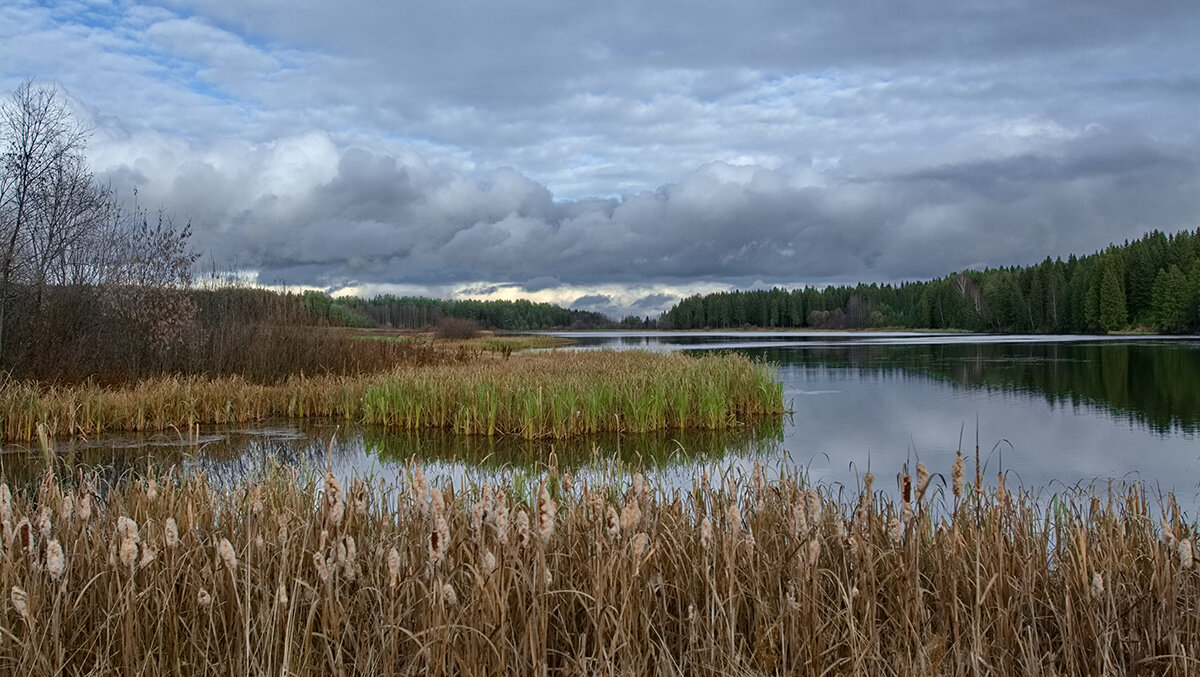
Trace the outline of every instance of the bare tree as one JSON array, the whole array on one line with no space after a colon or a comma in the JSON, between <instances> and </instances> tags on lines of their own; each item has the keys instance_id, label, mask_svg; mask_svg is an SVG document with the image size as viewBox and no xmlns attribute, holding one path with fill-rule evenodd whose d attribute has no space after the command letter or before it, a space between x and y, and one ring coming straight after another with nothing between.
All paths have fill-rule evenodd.
<instances>
[{"instance_id":1,"label":"bare tree","mask_svg":"<svg viewBox=\"0 0 1200 677\"><path fill-rule=\"evenodd\" d=\"M124 371L138 372L139 365L166 365L165 352L177 345L194 310L187 294L194 257L188 248L190 225L178 229L162 211L155 220L141 207L124 210L114 191L96 181L85 161L86 133L56 89L25 82L0 107L0 363L11 368L32 360L48 363L56 360L54 346L69 360L83 357L110 370L122 360L135 366Z\"/></svg>"},{"instance_id":2,"label":"bare tree","mask_svg":"<svg viewBox=\"0 0 1200 677\"><path fill-rule=\"evenodd\" d=\"M30 80L17 88L11 97L0 106L0 156L2 160L0 171L0 356L5 352L4 335L14 284L26 273L33 258L23 250L39 197L50 191L63 168L81 160L86 140L85 130L74 121L69 110L53 88L36 87Z\"/></svg>"}]
</instances>

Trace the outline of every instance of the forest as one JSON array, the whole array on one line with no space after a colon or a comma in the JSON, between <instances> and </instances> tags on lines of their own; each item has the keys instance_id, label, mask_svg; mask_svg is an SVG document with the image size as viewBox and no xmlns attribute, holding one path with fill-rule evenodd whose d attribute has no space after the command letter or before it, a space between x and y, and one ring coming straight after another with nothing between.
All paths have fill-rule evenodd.
<instances>
[{"instance_id":1,"label":"forest","mask_svg":"<svg viewBox=\"0 0 1200 677\"><path fill-rule=\"evenodd\" d=\"M1155 230L1138 239L1081 257L1071 255L1066 261L1047 258L1039 264L960 272L930 281L815 288L723 292L689 297L662 314L657 324L660 329L799 328L828 329L898 328L1035 333L1100 333L1126 331L1152 331L1175 334L1200 332L1200 229L1168 235Z\"/></svg>"}]
</instances>

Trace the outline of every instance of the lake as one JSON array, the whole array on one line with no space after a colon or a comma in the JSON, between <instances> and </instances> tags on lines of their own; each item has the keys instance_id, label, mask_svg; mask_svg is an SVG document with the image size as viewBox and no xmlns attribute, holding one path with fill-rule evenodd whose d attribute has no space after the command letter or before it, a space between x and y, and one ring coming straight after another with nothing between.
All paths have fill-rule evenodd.
<instances>
[{"instance_id":1,"label":"lake","mask_svg":"<svg viewBox=\"0 0 1200 677\"><path fill-rule=\"evenodd\" d=\"M701 468L747 473L758 458L770 474L803 470L813 481L854 486L868 469L877 474L876 488L894 491L896 473L919 460L947 477L960 443L971 475L977 439L989 484L1003 471L1010 489L1019 485L1044 495L1071 486L1143 479L1161 491L1174 491L1185 506L1197 505L1200 486L1200 339L1159 337L1005 336L887 332L654 332L566 333L581 349L736 350L776 364L792 413L781 422L773 421L729 432L670 433L578 440L552 445L559 464L573 469L577 477L601 480L614 471L614 456L623 468L648 467L662 482L688 488ZM247 429L208 429L198 441L174 435L109 437L56 443L71 462L100 465L109 473L170 463L204 468L218 481L235 482L270 458L318 467L331 463L339 474L366 476L388 486L404 475L407 461L416 458L435 476L480 480L496 475L537 475L528 459L546 460L551 444L436 434L391 433L344 422L278 422ZM20 454L5 454L6 473L19 471Z\"/></svg>"}]
</instances>

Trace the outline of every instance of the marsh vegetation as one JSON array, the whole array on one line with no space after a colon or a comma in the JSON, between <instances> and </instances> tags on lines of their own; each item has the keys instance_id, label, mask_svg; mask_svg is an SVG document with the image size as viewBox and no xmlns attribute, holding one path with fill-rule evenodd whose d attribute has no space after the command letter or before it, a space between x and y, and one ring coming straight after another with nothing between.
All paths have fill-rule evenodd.
<instances>
[{"instance_id":1,"label":"marsh vegetation","mask_svg":"<svg viewBox=\"0 0 1200 677\"><path fill-rule=\"evenodd\" d=\"M597 484L578 483L551 461L536 484L490 486L434 484L414 465L401 485L387 488L275 466L231 491L215 491L203 474L132 477L107 487L86 476L46 476L29 491L0 487L0 583L5 591L0 661L12 673L431 674L1012 674L1189 673L1197 667L1191 651L1200 641L1200 574L1195 565L1195 526L1182 520L1170 496L1154 499L1140 484L1098 493L1070 492L1042 500L964 476L968 467L960 458L941 480L920 464L890 498L867 476L856 490L810 485L799 475L768 482L761 473L698 476L690 490L663 490L640 473L616 466Z\"/></svg>"}]
</instances>

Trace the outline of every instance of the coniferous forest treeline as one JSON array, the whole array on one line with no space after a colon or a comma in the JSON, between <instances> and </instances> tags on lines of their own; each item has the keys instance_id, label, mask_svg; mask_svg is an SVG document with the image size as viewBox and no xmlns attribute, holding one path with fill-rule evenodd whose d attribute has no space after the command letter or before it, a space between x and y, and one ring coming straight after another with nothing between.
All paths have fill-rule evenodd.
<instances>
[{"instance_id":1,"label":"coniferous forest treeline","mask_svg":"<svg viewBox=\"0 0 1200 677\"><path fill-rule=\"evenodd\" d=\"M664 329L787 328L839 329L882 328L950 329L989 332L1068 333L1096 333L1144 328L1165 333L1195 333L1200 331L1200 230L1167 235L1155 230L1137 240L1086 256L1046 260L1033 266L966 271L926 282L908 282L897 285L863 284L837 287L725 292L689 297L661 315L657 326Z\"/></svg>"}]
</instances>

